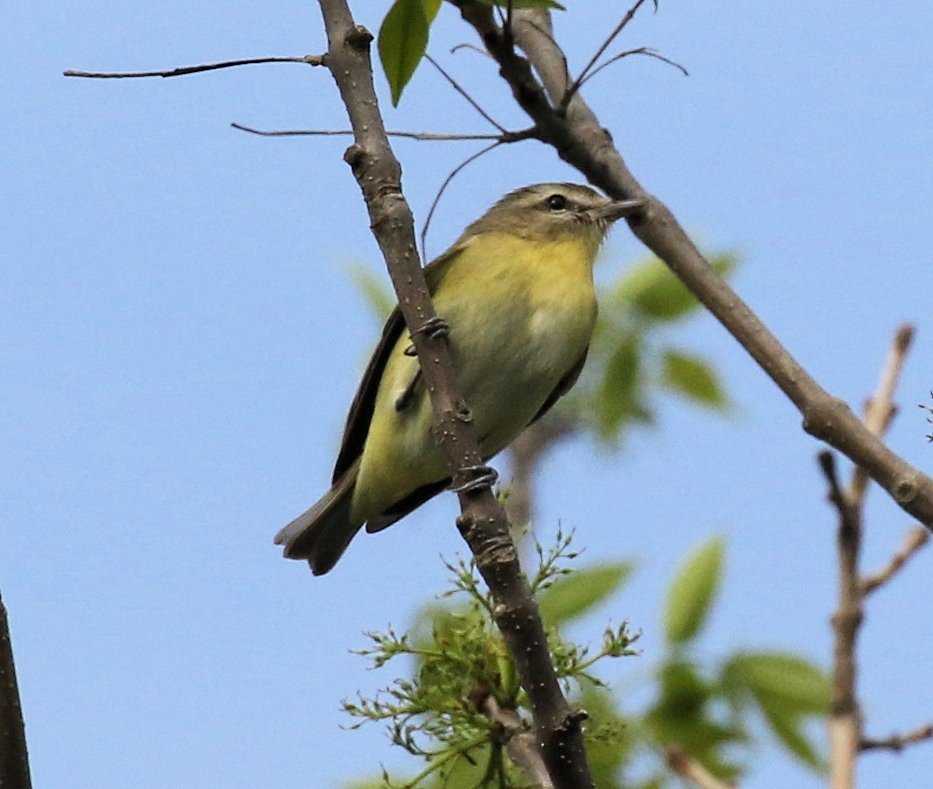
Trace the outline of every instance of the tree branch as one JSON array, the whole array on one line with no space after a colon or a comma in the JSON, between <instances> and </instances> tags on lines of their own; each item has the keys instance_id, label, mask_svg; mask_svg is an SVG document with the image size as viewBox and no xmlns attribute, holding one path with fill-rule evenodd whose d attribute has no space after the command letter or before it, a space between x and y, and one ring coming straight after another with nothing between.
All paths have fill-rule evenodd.
<instances>
[{"instance_id":1,"label":"tree branch","mask_svg":"<svg viewBox=\"0 0 933 789\"><path fill-rule=\"evenodd\" d=\"M665 758L668 768L685 780L690 782L701 789L736 789L736 785L725 783L712 774L699 762L678 746L670 746L665 749Z\"/></svg>"},{"instance_id":2,"label":"tree branch","mask_svg":"<svg viewBox=\"0 0 933 789\"><path fill-rule=\"evenodd\" d=\"M498 729L500 741L505 744L507 754L512 762L523 771L532 782L533 789L555 789L534 738L517 712L512 709L503 709L492 694L482 689L477 689L469 695L477 709L489 719Z\"/></svg>"},{"instance_id":3,"label":"tree branch","mask_svg":"<svg viewBox=\"0 0 933 789\"><path fill-rule=\"evenodd\" d=\"M877 739L867 738L862 739L859 746L862 751L884 749L899 752L905 747L914 744L933 739L933 724L925 724L903 735L892 735L886 738Z\"/></svg>"},{"instance_id":4,"label":"tree branch","mask_svg":"<svg viewBox=\"0 0 933 789\"><path fill-rule=\"evenodd\" d=\"M829 450L819 453L819 461L829 485L829 498L838 511L837 549L839 565L839 588L837 608L832 620L834 635L833 692L828 729L830 744L830 784L833 789L849 789L854 786L856 758L863 740L863 724L857 693L857 675L856 642L864 616L864 599L869 583L861 578L859 567L862 542L862 512L868 478L859 466L854 469L849 486L844 490L840 485L835 470L835 457ZM913 327L904 324L897 332L874 395L867 401L863 416L865 428L871 435L880 436L887 430L896 411L892 399L913 333ZM874 580L876 586L889 579L919 546L910 542ZM918 528L923 537L922 545L929 533Z\"/></svg>"},{"instance_id":5,"label":"tree branch","mask_svg":"<svg viewBox=\"0 0 933 789\"><path fill-rule=\"evenodd\" d=\"M6 609L0 597L0 786L4 789L30 789L31 782L23 718L19 695Z\"/></svg>"},{"instance_id":6,"label":"tree branch","mask_svg":"<svg viewBox=\"0 0 933 789\"><path fill-rule=\"evenodd\" d=\"M493 495L465 403L456 390L449 353L443 337L424 330L436 320L416 251L412 214L401 190L401 169L388 143L373 84L370 56L371 33L355 23L345 0L319 0L329 41L326 59L347 110L355 140L344 155L359 183L370 215L372 229L386 262L419 358L433 362L421 366L435 413L435 436L451 470L454 489L458 491L462 512L457 523L494 598L494 616L508 646L533 713L538 745L555 787L592 787L592 783L585 757L580 722L585 715L572 712L562 694L551 662L543 624L518 562L516 548L510 539L507 518Z\"/></svg>"},{"instance_id":7,"label":"tree branch","mask_svg":"<svg viewBox=\"0 0 933 789\"><path fill-rule=\"evenodd\" d=\"M895 553L884 567L871 575L862 578L861 585L862 596L866 596L888 582L930 539L930 533L920 526L915 526L908 530L901 548Z\"/></svg>"},{"instance_id":8,"label":"tree branch","mask_svg":"<svg viewBox=\"0 0 933 789\"><path fill-rule=\"evenodd\" d=\"M389 137L395 137L411 139L422 141L494 141L505 144L537 138L536 129L530 128L517 131L505 131L501 134L439 133L386 130L385 134ZM353 129L319 130L310 129L282 130L262 130L234 122L230 124L232 128L259 136L274 137L297 136L349 136L354 134Z\"/></svg>"},{"instance_id":9,"label":"tree branch","mask_svg":"<svg viewBox=\"0 0 933 789\"><path fill-rule=\"evenodd\" d=\"M70 77L101 79L117 79L159 77L166 78L247 65L251 65L271 63L302 63L314 66L324 65L324 55L306 55L300 56L266 57L234 60L200 65L179 67L167 70L132 72L92 72L70 69L63 72L63 76Z\"/></svg>"},{"instance_id":10,"label":"tree branch","mask_svg":"<svg viewBox=\"0 0 933 789\"><path fill-rule=\"evenodd\" d=\"M861 544L861 508L851 504L839 482L835 466L835 456L827 450L820 453L818 458L829 487L829 499L838 510L837 549L839 565L839 587L837 607L832 619L834 638L832 696L828 726L830 746L830 786L834 789L851 789L854 785L855 762L862 729L862 721L856 691L857 666L856 661L856 642L863 617L862 598L858 567Z\"/></svg>"},{"instance_id":11,"label":"tree branch","mask_svg":"<svg viewBox=\"0 0 933 789\"><path fill-rule=\"evenodd\" d=\"M933 480L894 453L862 424L846 403L830 395L806 372L743 301L729 287L698 250L665 205L647 193L630 172L606 130L577 91L562 111L561 106L568 87L563 55L550 32L550 19L546 11L516 10L514 16L514 39L529 58L518 55L496 22L489 6L475 0L450 0L460 9L463 19L475 28L512 90L514 98L539 129L542 140L552 145L560 157L615 199L645 199L645 213L628 221L633 233L673 271L766 372L803 415L803 430L841 451L890 494L897 504L928 528L933 529ZM532 64L542 83L532 74Z\"/></svg>"}]
</instances>

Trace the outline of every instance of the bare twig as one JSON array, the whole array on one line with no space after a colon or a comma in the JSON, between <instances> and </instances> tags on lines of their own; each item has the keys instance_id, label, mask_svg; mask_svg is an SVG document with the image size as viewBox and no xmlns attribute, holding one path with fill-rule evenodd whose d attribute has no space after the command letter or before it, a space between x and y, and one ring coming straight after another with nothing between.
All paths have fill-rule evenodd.
<instances>
[{"instance_id":1,"label":"bare twig","mask_svg":"<svg viewBox=\"0 0 933 789\"><path fill-rule=\"evenodd\" d=\"M446 177L436 193L427 213L420 235L421 255L426 258L426 237L432 221L435 212L441 198L449 185L456 176L470 164L493 150L501 144L501 141L497 141L475 153L468 157L454 168Z\"/></svg>"},{"instance_id":2,"label":"bare twig","mask_svg":"<svg viewBox=\"0 0 933 789\"><path fill-rule=\"evenodd\" d=\"M564 96L560 98L560 105L565 108L567 107L584 82L591 76L591 71L598 61L615 39L628 24L646 0L636 0L635 4L631 7L614 29L604 41L583 69L575 81L569 88ZM657 0L653 0L655 10L657 7ZM597 69L592 73L596 73Z\"/></svg>"},{"instance_id":3,"label":"bare twig","mask_svg":"<svg viewBox=\"0 0 933 789\"><path fill-rule=\"evenodd\" d=\"M873 574L863 577L861 584L861 591L864 597L871 593L889 581L930 539L930 533L919 525L909 528L901 547L891 558L885 566Z\"/></svg>"},{"instance_id":4,"label":"bare twig","mask_svg":"<svg viewBox=\"0 0 933 789\"><path fill-rule=\"evenodd\" d=\"M19 695L6 609L0 597L0 786L4 789L30 789L31 782L23 718Z\"/></svg>"},{"instance_id":5,"label":"bare twig","mask_svg":"<svg viewBox=\"0 0 933 789\"><path fill-rule=\"evenodd\" d=\"M933 724L925 724L903 735L892 735L886 738L875 739L871 738L863 738L859 745L861 751L885 749L897 752L910 745L933 739Z\"/></svg>"},{"instance_id":6,"label":"bare twig","mask_svg":"<svg viewBox=\"0 0 933 789\"><path fill-rule=\"evenodd\" d=\"M890 450L879 438L867 430L844 402L830 395L806 372L743 301L729 287L691 241L666 206L645 191L629 171L603 125L577 92L562 113L554 107L564 99L563 56L551 37L539 32L550 28L547 12L524 9L515 11L513 23L515 38L528 60L509 48L488 6L476 0L450 0L460 8L463 18L476 29L483 43L499 65L500 74L510 85L514 98L539 129L543 141L552 145L560 156L615 199L645 199L647 208L642 216L629 219L630 228L643 243L663 260L766 372L803 415L803 427L808 433L841 451L890 494L897 504L927 527L933 529L933 480ZM543 84L532 73L531 64L541 77Z\"/></svg>"},{"instance_id":7,"label":"bare twig","mask_svg":"<svg viewBox=\"0 0 933 789\"><path fill-rule=\"evenodd\" d=\"M517 141L513 132L509 140L503 139L503 135L487 134L453 134L386 130L386 136L412 139L422 141L468 141L491 140L502 143ZM309 136L349 136L354 134L353 129L325 130L262 130L234 122L230 124L232 128L256 135L270 137Z\"/></svg>"},{"instance_id":8,"label":"bare twig","mask_svg":"<svg viewBox=\"0 0 933 789\"><path fill-rule=\"evenodd\" d=\"M832 696L828 726L830 745L830 786L834 789L849 789L853 786L855 762L862 723L856 692L856 643L863 616L861 588L858 571L858 565L861 543L861 507L852 506L838 480L833 453L827 450L819 453L818 458L829 487L829 499L836 507L838 514L837 549L839 565L839 589L836 610L832 618L834 645Z\"/></svg>"},{"instance_id":9,"label":"bare twig","mask_svg":"<svg viewBox=\"0 0 933 789\"><path fill-rule=\"evenodd\" d=\"M490 480L478 447L474 425L462 417L466 407L456 389L449 351L443 336L420 329L436 317L417 256L411 211L401 192L401 169L386 137L373 82L370 49L372 35L353 21L346 0L319 0L328 39L327 62L349 116L355 140L345 154L364 195L375 237L386 260L403 315L420 358L433 360L421 368L435 414L434 434L452 475L454 489L458 491L462 513L457 523L492 594L494 618L506 642L533 713L536 741L554 784L562 789L590 789L593 783L586 760L581 729L582 713L572 711L563 695L550 659L545 632L535 603L519 565L516 548L509 535L508 521L491 490L490 481L478 486L477 472L484 472L479 479Z\"/></svg>"},{"instance_id":10,"label":"bare twig","mask_svg":"<svg viewBox=\"0 0 933 789\"><path fill-rule=\"evenodd\" d=\"M63 72L63 76L70 77L101 79L119 79L157 77L166 78L241 66L272 63L301 63L314 66L324 65L325 55L306 55L300 56L266 57L234 60L200 65L179 67L167 70L132 72L92 72L70 69Z\"/></svg>"},{"instance_id":11,"label":"bare twig","mask_svg":"<svg viewBox=\"0 0 933 789\"><path fill-rule=\"evenodd\" d=\"M893 402L893 395L900 377L906 355L912 342L916 330L911 324L904 324L898 328L874 395L866 402L863 412L863 422L866 428L876 436L881 436L886 432L897 410ZM869 479L867 473L860 467L856 467L849 489L849 496L852 503L860 504L864 497Z\"/></svg>"},{"instance_id":12,"label":"bare twig","mask_svg":"<svg viewBox=\"0 0 933 789\"><path fill-rule=\"evenodd\" d=\"M677 69L682 72L684 76L689 76L689 73L684 66L662 55L654 49L647 47L639 47L621 52L606 61L596 68L584 79L580 80L579 88L584 84L589 81L605 68L622 59L634 55L641 55L653 58L661 61Z\"/></svg>"},{"instance_id":13,"label":"bare twig","mask_svg":"<svg viewBox=\"0 0 933 789\"><path fill-rule=\"evenodd\" d=\"M919 547L910 542L882 572L868 581L861 578L859 567L862 542L862 512L868 477L856 466L847 489L842 489L837 478L833 454L825 450L818 456L829 485L829 497L838 511L837 549L839 565L839 588L837 608L832 620L834 633L833 694L828 727L830 743L830 780L832 789L850 789L854 786L855 762L862 743L863 724L857 693L857 673L856 642L864 615L863 602L871 582L876 587L890 578ZM880 436L886 431L896 411L893 397L906 354L913 335L913 327L904 324L897 332L874 395L867 402L863 416L865 428L873 435ZM928 532L918 528L923 538L921 544L927 540Z\"/></svg>"},{"instance_id":14,"label":"bare twig","mask_svg":"<svg viewBox=\"0 0 933 789\"><path fill-rule=\"evenodd\" d=\"M515 530L525 529L533 520L531 504L534 500L533 489L534 478L541 461L548 450L573 432L573 423L559 413L552 411L543 418L530 426L517 437L508 448L508 455L510 459L511 477L506 507L510 522Z\"/></svg>"},{"instance_id":15,"label":"bare twig","mask_svg":"<svg viewBox=\"0 0 933 789\"><path fill-rule=\"evenodd\" d=\"M448 82L453 88L459 94L489 123L497 129L502 134L507 134L506 129L488 114L476 100L472 98L469 94L446 70L441 67L439 63L426 53L424 57Z\"/></svg>"},{"instance_id":16,"label":"bare twig","mask_svg":"<svg viewBox=\"0 0 933 789\"><path fill-rule=\"evenodd\" d=\"M502 708L492 694L482 689L477 689L469 695L478 710L490 720L498 729L498 740L505 745L507 754L513 763L522 770L531 781L535 789L554 789L555 786L549 775L536 744L534 736L520 716L515 710Z\"/></svg>"},{"instance_id":17,"label":"bare twig","mask_svg":"<svg viewBox=\"0 0 933 789\"><path fill-rule=\"evenodd\" d=\"M670 746L665 749L665 758L668 768L673 772L701 789L737 789L736 785L723 782L709 771L699 762L678 746Z\"/></svg>"}]
</instances>

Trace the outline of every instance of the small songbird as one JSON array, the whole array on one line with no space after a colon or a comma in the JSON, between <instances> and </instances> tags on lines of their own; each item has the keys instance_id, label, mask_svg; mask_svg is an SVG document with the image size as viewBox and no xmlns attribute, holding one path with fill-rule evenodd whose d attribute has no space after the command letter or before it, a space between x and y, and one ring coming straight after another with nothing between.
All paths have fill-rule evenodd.
<instances>
[{"instance_id":1,"label":"small songbird","mask_svg":"<svg viewBox=\"0 0 933 789\"><path fill-rule=\"evenodd\" d=\"M598 313L592 269L598 248L614 220L640 210L641 200L612 202L588 187L561 182L527 186L509 193L469 227L451 247L423 270L436 311L449 325L448 340L459 390L471 411L483 458L487 460L502 450L574 385L584 363ZM361 526L374 533L394 523L451 484L448 467L432 435L433 408L398 307L389 317L352 403L329 491L307 511L283 528L275 538L288 558L307 559L315 576L331 570Z\"/></svg>"}]
</instances>

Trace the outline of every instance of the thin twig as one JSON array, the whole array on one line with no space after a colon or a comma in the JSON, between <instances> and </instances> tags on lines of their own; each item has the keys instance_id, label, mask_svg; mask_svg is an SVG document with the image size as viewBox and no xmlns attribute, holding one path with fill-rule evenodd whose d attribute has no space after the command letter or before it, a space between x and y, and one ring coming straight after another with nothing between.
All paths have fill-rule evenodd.
<instances>
[{"instance_id":1,"label":"thin twig","mask_svg":"<svg viewBox=\"0 0 933 789\"><path fill-rule=\"evenodd\" d=\"M494 140L500 143L513 141L517 139L514 134L509 135L510 139L503 139L503 135L489 134L454 134L398 131L386 130L386 136L412 139L422 141L463 141ZM354 133L352 129L330 130L262 130L234 122L230 124L232 128L256 135L270 137L305 136L348 136Z\"/></svg>"},{"instance_id":2,"label":"thin twig","mask_svg":"<svg viewBox=\"0 0 933 789\"><path fill-rule=\"evenodd\" d=\"M647 47L640 47L633 49L627 50L617 54L596 68L587 76L578 80L578 89L604 69L616 62L626 57L633 55L643 55L649 57L654 58L672 66L682 72L685 76L689 76L688 70L682 65L662 55L654 49Z\"/></svg>"},{"instance_id":3,"label":"thin twig","mask_svg":"<svg viewBox=\"0 0 933 789\"><path fill-rule=\"evenodd\" d=\"M436 209L443 194L454 178L464 169L470 164L497 147L503 142L497 141L468 157L453 169L446 177L439 188L433 200L427 213L425 221L420 234L421 257L426 258L426 237Z\"/></svg>"},{"instance_id":4,"label":"thin twig","mask_svg":"<svg viewBox=\"0 0 933 789\"><path fill-rule=\"evenodd\" d=\"M536 498L533 492L534 481L538 468L546 453L563 439L573 434L575 426L573 421L558 411L551 411L543 418L526 428L510 445L507 451L510 462L511 477L506 507L513 530L516 534L527 527L533 520L532 503Z\"/></svg>"},{"instance_id":5,"label":"thin twig","mask_svg":"<svg viewBox=\"0 0 933 789\"><path fill-rule=\"evenodd\" d=\"M863 595L868 595L889 581L930 539L930 533L921 526L913 526L906 534L903 545L891 558L885 566L873 574L864 577L861 581L861 590Z\"/></svg>"},{"instance_id":6,"label":"thin twig","mask_svg":"<svg viewBox=\"0 0 933 789\"><path fill-rule=\"evenodd\" d=\"M862 420L866 428L876 436L882 436L887 430L897 410L892 399L899 380L906 356L915 334L915 327L909 324L903 324L898 328L874 394L866 403L864 407ZM869 478L864 469L856 467L849 488L849 499L855 503L860 504L864 498Z\"/></svg>"},{"instance_id":7,"label":"thin twig","mask_svg":"<svg viewBox=\"0 0 933 789\"><path fill-rule=\"evenodd\" d=\"M907 746L933 739L933 724L925 724L903 735L892 735L886 738L875 739L869 738L863 738L859 744L859 749L863 751L884 749L898 752Z\"/></svg>"},{"instance_id":8,"label":"thin twig","mask_svg":"<svg viewBox=\"0 0 933 789\"><path fill-rule=\"evenodd\" d=\"M698 761L692 757L682 748L678 746L668 746L665 750L665 761L670 770L685 780L690 782L701 789L737 789L736 785L723 782L709 771Z\"/></svg>"},{"instance_id":9,"label":"thin twig","mask_svg":"<svg viewBox=\"0 0 933 789\"><path fill-rule=\"evenodd\" d=\"M560 105L566 109L574 95L586 80L590 71L615 39L628 24L646 0L636 0L635 4L631 7L615 28L600 46L561 100ZM657 0L652 0L656 10L657 8Z\"/></svg>"},{"instance_id":10,"label":"thin twig","mask_svg":"<svg viewBox=\"0 0 933 789\"><path fill-rule=\"evenodd\" d=\"M493 126L498 129L501 134L507 133L505 127L501 125L490 116L481 106L476 100L472 98L466 90L436 61L432 58L429 54L425 53L424 57L448 82L483 118Z\"/></svg>"},{"instance_id":11,"label":"thin twig","mask_svg":"<svg viewBox=\"0 0 933 789\"><path fill-rule=\"evenodd\" d=\"M306 55L304 56L266 57L234 60L193 66L186 66L167 70L132 72L92 72L70 69L63 72L63 76L99 79L119 79L157 77L166 78L240 66L273 63L301 63L314 66L324 65L325 55Z\"/></svg>"}]
</instances>

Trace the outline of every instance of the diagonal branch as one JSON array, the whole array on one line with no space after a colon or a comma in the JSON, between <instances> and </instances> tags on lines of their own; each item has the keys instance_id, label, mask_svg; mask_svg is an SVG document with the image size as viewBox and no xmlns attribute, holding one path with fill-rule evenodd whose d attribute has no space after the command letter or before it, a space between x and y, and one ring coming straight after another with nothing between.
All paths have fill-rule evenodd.
<instances>
[{"instance_id":1,"label":"diagonal branch","mask_svg":"<svg viewBox=\"0 0 933 789\"><path fill-rule=\"evenodd\" d=\"M494 598L494 616L512 655L522 685L530 701L538 745L554 784L562 789L592 787L580 726L583 715L572 711L563 696L551 662L542 621L518 562L517 553L509 535L508 521L492 492L466 405L456 390L448 348L440 334L422 330L437 321L417 255L412 215L401 189L401 168L388 142L373 83L370 50L372 35L353 21L346 0L319 0L328 39L327 62L347 110L355 139L344 155L359 183L369 211L372 229L388 266L404 318L410 330L418 357L434 362L421 367L435 414L435 436L451 471L454 489L458 491L462 513L457 523ZM483 485L477 475L486 472Z\"/></svg>"},{"instance_id":2,"label":"diagonal branch","mask_svg":"<svg viewBox=\"0 0 933 789\"><path fill-rule=\"evenodd\" d=\"M550 19L545 11L515 10L514 37L528 59L512 50L487 5L477 0L450 0L459 8L463 19L475 28L512 90L514 98L539 129L542 140L553 146L558 155L615 199L643 198L648 206L642 216L628 220L633 233L673 271L766 372L803 415L803 430L841 451L890 494L897 504L928 528L933 529L933 480L895 454L863 425L845 402L830 395L812 378L706 260L665 205L647 192L629 171L605 128L577 91L562 112L557 110L567 92L562 53L550 33ZM532 74L532 64L542 83Z\"/></svg>"}]
</instances>

